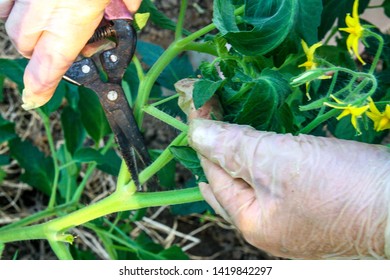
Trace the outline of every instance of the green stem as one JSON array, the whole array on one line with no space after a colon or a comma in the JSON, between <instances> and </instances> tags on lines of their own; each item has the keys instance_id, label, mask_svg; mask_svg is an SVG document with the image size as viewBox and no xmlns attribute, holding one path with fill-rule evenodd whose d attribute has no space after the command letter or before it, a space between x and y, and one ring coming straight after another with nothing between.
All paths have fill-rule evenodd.
<instances>
[{"instance_id":1,"label":"green stem","mask_svg":"<svg viewBox=\"0 0 390 280\"><path fill-rule=\"evenodd\" d=\"M153 106L145 106L143 110L150 115L156 118L173 127L181 131L182 132L187 132L188 128L188 126L182 122L166 113L160 110Z\"/></svg>"},{"instance_id":2,"label":"green stem","mask_svg":"<svg viewBox=\"0 0 390 280\"><path fill-rule=\"evenodd\" d=\"M46 224L37 224L39 225L34 225L30 226L4 230L0 231L0 243L4 243L25 240L41 239L45 239L47 238L47 234L46 229L44 226Z\"/></svg>"},{"instance_id":3,"label":"green stem","mask_svg":"<svg viewBox=\"0 0 390 280\"><path fill-rule=\"evenodd\" d=\"M176 43L172 43L168 48L159 58L156 62L151 68L145 76L140 82L138 93L134 108L134 112L135 118L138 124L141 125L143 121L144 113L142 109L148 102L151 90L155 82L159 76L162 72L168 65L182 50L176 47Z\"/></svg>"},{"instance_id":4,"label":"green stem","mask_svg":"<svg viewBox=\"0 0 390 280\"><path fill-rule=\"evenodd\" d=\"M330 86L324 99L327 100L332 93L336 84L336 83L338 76L338 72L335 72L332 78L332 81ZM322 116L325 110L326 106L323 105L320 110L316 118Z\"/></svg>"},{"instance_id":5,"label":"green stem","mask_svg":"<svg viewBox=\"0 0 390 280\"><path fill-rule=\"evenodd\" d=\"M49 243L52 249L56 255L58 259L63 260L73 260L73 258L69 251L68 245L66 243L57 241L52 241L54 240L48 239Z\"/></svg>"},{"instance_id":6,"label":"green stem","mask_svg":"<svg viewBox=\"0 0 390 280\"><path fill-rule=\"evenodd\" d=\"M177 99L179 96L179 94L174 94L168 97L158 101L154 103L153 103L149 105L152 106L156 107L160 105L170 101L174 99Z\"/></svg>"},{"instance_id":7,"label":"green stem","mask_svg":"<svg viewBox=\"0 0 390 280\"><path fill-rule=\"evenodd\" d=\"M42 119L44 126L49 145L50 150L52 158L53 158L54 171L54 175L52 188L50 197L48 205L48 209L54 207L56 201L56 197L58 185L60 171L54 142L51 132L50 125L50 121L48 116L40 110L39 109L39 113Z\"/></svg>"},{"instance_id":8,"label":"green stem","mask_svg":"<svg viewBox=\"0 0 390 280\"><path fill-rule=\"evenodd\" d=\"M183 50L188 51L195 51L197 52L209 54L214 56L218 56L218 54L217 49L216 49L214 44L212 44L209 42L204 42L200 43L196 42L191 42L186 45Z\"/></svg>"},{"instance_id":9,"label":"green stem","mask_svg":"<svg viewBox=\"0 0 390 280\"><path fill-rule=\"evenodd\" d=\"M175 39L176 41L182 38L183 30L183 26L187 8L188 4L188 1L186 0L181 0L181 2L179 14L176 26L175 35Z\"/></svg>"},{"instance_id":10,"label":"green stem","mask_svg":"<svg viewBox=\"0 0 390 280\"><path fill-rule=\"evenodd\" d=\"M170 144L159 156L156 160L154 160L152 164L147 167L139 173L139 178L141 185L143 184L159 171L167 164L173 159L173 157L169 149L170 146L178 146L187 145L186 133L183 132L177 136ZM120 188L126 190L129 192L134 192L134 182L131 180L131 176L123 162L118 176L117 188L117 192Z\"/></svg>"},{"instance_id":11,"label":"green stem","mask_svg":"<svg viewBox=\"0 0 390 280\"><path fill-rule=\"evenodd\" d=\"M130 182L132 178L131 179L131 175L125 162L122 160L118 177L116 185L116 189L122 188L124 186Z\"/></svg>"},{"instance_id":12,"label":"green stem","mask_svg":"<svg viewBox=\"0 0 390 280\"><path fill-rule=\"evenodd\" d=\"M9 230L0 231L0 243L4 243L25 240L41 239L58 240L56 235L69 229L100 217L113 213L121 211L138 210L136 209L194 202L203 200L203 199L198 187L179 190L148 193L140 193L130 194L125 191L118 191L94 204L88 206L62 217L60 217L46 223L42 224Z\"/></svg>"},{"instance_id":13,"label":"green stem","mask_svg":"<svg viewBox=\"0 0 390 280\"><path fill-rule=\"evenodd\" d=\"M140 83L137 99L135 103L134 110L135 117L138 124L141 125L143 121L144 113L142 109L148 102L151 90L155 82L159 76L162 72L176 56L186 49L187 45L210 32L216 28L215 24L211 23L186 37L181 39L179 39L172 43L167 49L159 58L151 68ZM241 6L234 11L236 16L244 13L245 6Z\"/></svg>"},{"instance_id":14,"label":"green stem","mask_svg":"<svg viewBox=\"0 0 390 280\"><path fill-rule=\"evenodd\" d=\"M336 109L331 109L331 110L324 114L316 118L306 126L299 131L299 134L307 134L309 133L319 125L332 117L337 115L338 114L338 110Z\"/></svg>"},{"instance_id":15,"label":"green stem","mask_svg":"<svg viewBox=\"0 0 390 280\"><path fill-rule=\"evenodd\" d=\"M39 221L43 219L48 218L52 216L57 215L61 212L66 211L70 211L76 207L76 203L72 202L65 204L53 207L54 208L47 209L31 215L18 221L11 224L9 224L0 228L0 232L7 229L11 229L28 225Z\"/></svg>"},{"instance_id":16,"label":"green stem","mask_svg":"<svg viewBox=\"0 0 390 280\"><path fill-rule=\"evenodd\" d=\"M374 73L378 63L383 50L384 42L383 37L377 34L378 33L373 32L366 28L365 33L366 31L369 35L374 37L379 41L378 48L371 66L368 73L372 74Z\"/></svg>"},{"instance_id":17,"label":"green stem","mask_svg":"<svg viewBox=\"0 0 390 280\"><path fill-rule=\"evenodd\" d=\"M136 55L134 55L132 60L134 64L136 69L137 75L140 81L143 79L145 74L144 73L141 63Z\"/></svg>"},{"instance_id":18,"label":"green stem","mask_svg":"<svg viewBox=\"0 0 390 280\"><path fill-rule=\"evenodd\" d=\"M176 41L177 45L178 48L183 49L184 49L186 45L205 35L215 29L216 27L214 23L212 23L200 29L186 37L180 40Z\"/></svg>"},{"instance_id":19,"label":"green stem","mask_svg":"<svg viewBox=\"0 0 390 280\"><path fill-rule=\"evenodd\" d=\"M198 188L191 188L187 189L170 191L147 193L129 193L124 189L118 191L94 204L88 206L63 217L58 218L46 224L46 227L57 232L61 232L68 229L85 223L100 217L116 212L134 210L142 208L177 204L202 200L202 197Z\"/></svg>"},{"instance_id":20,"label":"green stem","mask_svg":"<svg viewBox=\"0 0 390 280\"><path fill-rule=\"evenodd\" d=\"M153 163L142 171L139 175L139 179L142 185L144 183L160 170L173 159L173 156L169 149L169 147L174 146L182 146L187 144L187 140L186 133L182 132L184 133L179 134L171 143L159 156Z\"/></svg>"}]
</instances>

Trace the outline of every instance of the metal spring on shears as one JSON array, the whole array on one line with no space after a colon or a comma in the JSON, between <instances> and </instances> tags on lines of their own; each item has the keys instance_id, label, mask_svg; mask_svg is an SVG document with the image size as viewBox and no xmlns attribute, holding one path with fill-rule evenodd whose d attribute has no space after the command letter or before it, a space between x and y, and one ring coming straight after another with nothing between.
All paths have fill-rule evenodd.
<instances>
[{"instance_id":1,"label":"metal spring on shears","mask_svg":"<svg viewBox=\"0 0 390 280\"><path fill-rule=\"evenodd\" d=\"M94 32L93 36L89 39L88 44L96 42L107 38L115 36L115 31L111 25L107 25L109 26L104 26L100 27Z\"/></svg>"}]
</instances>

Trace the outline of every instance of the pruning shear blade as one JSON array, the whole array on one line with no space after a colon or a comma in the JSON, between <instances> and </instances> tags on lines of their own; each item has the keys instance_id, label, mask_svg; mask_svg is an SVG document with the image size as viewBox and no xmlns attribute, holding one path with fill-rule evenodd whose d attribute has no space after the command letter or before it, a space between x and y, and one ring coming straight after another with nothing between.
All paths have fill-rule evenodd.
<instances>
[{"instance_id":1,"label":"pruning shear blade","mask_svg":"<svg viewBox=\"0 0 390 280\"><path fill-rule=\"evenodd\" d=\"M68 81L79 86L83 86L94 91L98 96L116 140L123 158L136 185L140 188L140 184L138 176L140 164L144 167L150 163L150 158L141 133L134 118L133 112L126 99L121 84L124 73L134 54L136 43L136 32L128 20L120 19L111 21L114 25L107 27L108 32L102 32L101 27L93 37L95 41L104 35L116 36L116 47L96 54L91 57L74 62L63 78ZM103 81L97 65L94 60L99 59L104 72L107 77L107 81Z\"/></svg>"}]
</instances>

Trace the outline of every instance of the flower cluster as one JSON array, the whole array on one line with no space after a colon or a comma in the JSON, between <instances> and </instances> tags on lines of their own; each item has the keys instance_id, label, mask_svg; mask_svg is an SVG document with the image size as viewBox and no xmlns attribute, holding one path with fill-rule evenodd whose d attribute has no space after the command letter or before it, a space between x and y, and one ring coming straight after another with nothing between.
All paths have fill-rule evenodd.
<instances>
[{"instance_id":1,"label":"flower cluster","mask_svg":"<svg viewBox=\"0 0 390 280\"><path fill-rule=\"evenodd\" d=\"M344 102L332 95L331 94L331 98L338 104L336 105L326 102L325 101L324 105L337 109L343 110L337 118L339 120L346 116L351 115L351 123L356 130L358 135L360 135L361 131L358 123L358 119L362 118L364 114L374 122L374 129L378 132L386 129L390 129L390 105L388 104L383 112L380 112L371 97L368 98L365 105L359 106L354 105L350 104Z\"/></svg>"},{"instance_id":2,"label":"flower cluster","mask_svg":"<svg viewBox=\"0 0 390 280\"><path fill-rule=\"evenodd\" d=\"M361 134L361 131L359 127L359 121L364 115L373 121L374 129L378 132L386 129L390 129L390 104L387 104L383 112L379 111L371 97L369 97L364 101L356 103L348 103L337 98L333 95L330 95L334 102L325 102L322 104L342 111L337 118L337 121L347 116L351 116L351 123L356 130L357 134ZM352 16L349 12L346 16L345 21L347 27L339 28L339 30L349 33L346 43L347 48L351 55L355 55L362 65L366 65L359 53L359 42L364 39L364 36L368 36L369 30L365 27L361 25L358 12L359 1L355 0L352 9ZM321 42L314 44L310 47L307 46L306 42L302 41L302 47L308 60L297 67L305 67L307 71L312 71L318 67L318 61L315 56L315 51L322 45ZM309 89L310 80L306 84L306 94L310 100ZM322 79L331 77L324 75L315 77L316 78Z\"/></svg>"}]
</instances>

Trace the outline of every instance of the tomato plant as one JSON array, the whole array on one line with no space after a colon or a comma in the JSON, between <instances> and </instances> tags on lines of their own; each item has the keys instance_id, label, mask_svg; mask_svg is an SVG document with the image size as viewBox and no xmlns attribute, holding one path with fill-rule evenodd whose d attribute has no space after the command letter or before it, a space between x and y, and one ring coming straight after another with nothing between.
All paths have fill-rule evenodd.
<instances>
[{"instance_id":1,"label":"tomato plant","mask_svg":"<svg viewBox=\"0 0 390 280\"><path fill-rule=\"evenodd\" d=\"M163 96L161 88L173 89L176 81L189 77L199 77L194 86L193 99L197 109L213 96L217 95L224 110L224 121L253 126L257 129L296 134L307 133L318 135L332 134L336 137L370 143L381 143L390 128L390 68L389 36L358 16L370 7L370 1L296 0L214 0L213 17L208 25L192 33L184 29L187 0L183 0L176 23L157 10L151 0L143 0L139 13L149 15L151 21L163 28L174 30L175 38L168 48L140 41L137 47L137 53L127 70L123 84L129 103L133 105L137 123L142 125L146 113L181 131L165 150L157 151L153 163L140 173L140 182L144 183L165 168L175 158L201 179L205 179L195 152L187 147L187 125L176 104L178 95ZM17 134L11 121L0 117L0 144L9 146L9 154L0 156L0 165L7 164L11 158L17 160L24 172L19 179L49 197L46 209L0 228L0 250L9 242L34 239L46 239L59 259L77 258L72 243L75 237L70 230L82 224L98 236L111 258L133 258L144 259L187 258L177 247L165 249L145 246L141 240L132 240L126 234L127 226L118 223L122 212L156 206L180 204L201 201L202 197L197 187L151 192L138 192L125 166L114 151L115 142L97 98L93 92L61 82L52 100L37 111L43 121L51 156L48 156ZM115 192L93 204L86 205L80 202L88 179L97 168L118 177ZM26 59L0 59L0 87L7 77L20 89L24 88L22 78ZM61 126L64 142L60 145L53 140L49 117L59 109L61 113ZM186 55L187 50L214 56L213 62L203 62L198 69L193 69ZM363 57L357 52L358 42L363 42L366 46ZM386 16L390 15L390 6L387 0L382 3ZM103 217L116 212L118 218L113 222ZM0 168L0 182L7 175ZM80 172L84 172L83 180L79 181ZM169 176L173 176L173 171L169 168Z\"/></svg>"}]
</instances>

